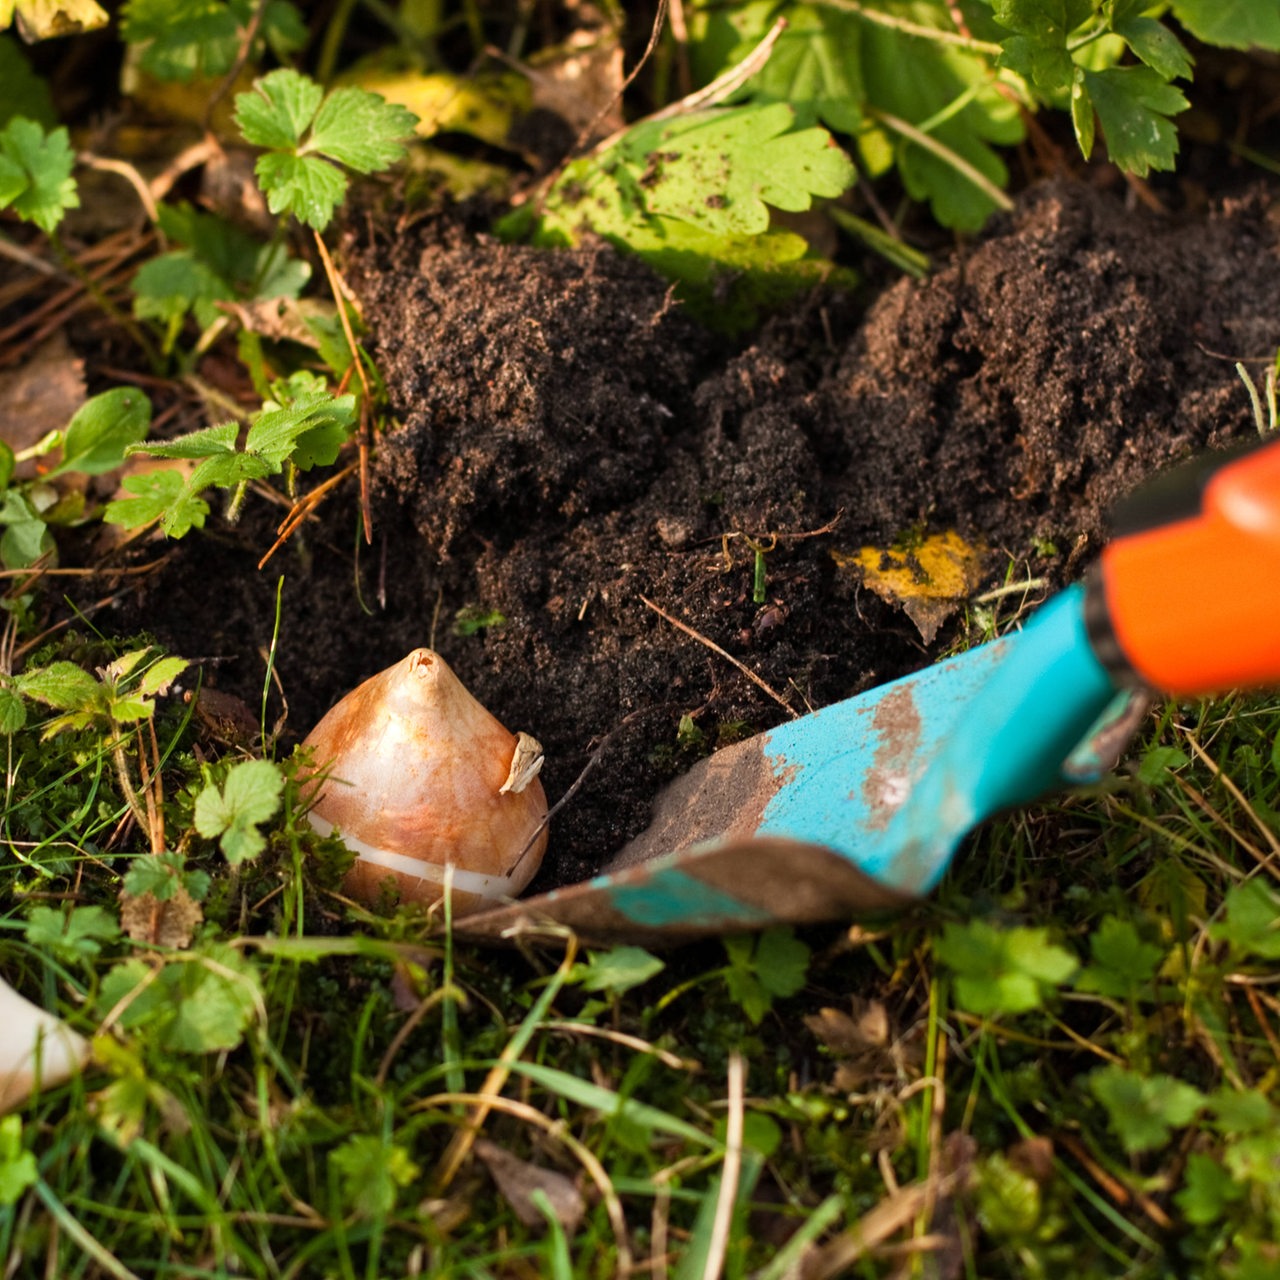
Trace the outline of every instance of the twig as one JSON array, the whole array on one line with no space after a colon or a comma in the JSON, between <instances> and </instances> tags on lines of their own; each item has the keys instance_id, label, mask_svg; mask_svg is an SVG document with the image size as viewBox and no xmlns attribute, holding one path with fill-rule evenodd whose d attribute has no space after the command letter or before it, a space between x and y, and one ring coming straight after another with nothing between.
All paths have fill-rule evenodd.
<instances>
[{"instance_id":1,"label":"twig","mask_svg":"<svg viewBox=\"0 0 1280 1280\"><path fill-rule=\"evenodd\" d=\"M307 518L314 514L315 509L335 487L354 472L359 462L350 464L299 499L292 507L277 529L278 537L271 547L263 556L256 567L261 570L275 553Z\"/></svg>"},{"instance_id":2,"label":"twig","mask_svg":"<svg viewBox=\"0 0 1280 1280\"><path fill-rule=\"evenodd\" d=\"M148 220L155 228L160 248L167 249L167 241L158 226L158 206L151 188L134 166L125 161L102 157L92 152L82 151L76 157L78 162L94 170L111 173L123 178L132 186L139 199Z\"/></svg>"},{"instance_id":3,"label":"twig","mask_svg":"<svg viewBox=\"0 0 1280 1280\"><path fill-rule=\"evenodd\" d=\"M526 1103L499 1096L490 1096L483 1090L480 1094L453 1092L433 1095L414 1104L414 1110L432 1107L444 1107L459 1103L504 1112L539 1128L561 1142L578 1159L598 1189L605 1204L617 1244L618 1258L615 1273L620 1279L632 1275L632 1258L626 1232L626 1221L621 1202L608 1174L594 1153L569 1132L563 1121L554 1120Z\"/></svg>"},{"instance_id":4,"label":"twig","mask_svg":"<svg viewBox=\"0 0 1280 1280\"><path fill-rule=\"evenodd\" d=\"M904 34L959 47L971 52L997 57L1002 53L1002 45L976 39L970 35L927 26L884 12L867 8L853 0L814 0L815 6L849 13L871 23L889 28Z\"/></svg>"},{"instance_id":5,"label":"twig","mask_svg":"<svg viewBox=\"0 0 1280 1280\"><path fill-rule=\"evenodd\" d=\"M634 720L652 712L670 707L671 703L660 703L637 709L624 717L601 739L584 766L571 785L543 817L528 839L525 846L507 874L512 875L548 825L555 814L565 807L581 788L588 776L600 762L607 747L618 733ZM436 614L433 614L430 643L428 647L434 648ZM439 606L440 595L437 601L437 614Z\"/></svg>"},{"instance_id":6,"label":"twig","mask_svg":"<svg viewBox=\"0 0 1280 1280\"><path fill-rule=\"evenodd\" d=\"M639 599L649 608L678 629L705 646L732 664L753 683L777 703L793 718L798 718L799 713L790 706L777 691L742 662L707 637L673 616L642 594Z\"/></svg>"},{"instance_id":7,"label":"twig","mask_svg":"<svg viewBox=\"0 0 1280 1280\"><path fill-rule=\"evenodd\" d=\"M258 0L241 37L240 44L235 59L224 77L207 100L201 124L206 134L211 133L211 120L216 107L234 85L238 77L251 56L253 43L261 26L269 0Z\"/></svg>"},{"instance_id":8,"label":"twig","mask_svg":"<svg viewBox=\"0 0 1280 1280\"><path fill-rule=\"evenodd\" d=\"M867 106L865 110L870 118L918 146L928 151L975 186L1000 209L1007 212L1015 207L1009 196L966 159L933 137L906 121L885 111Z\"/></svg>"},{"instance_id":9,"label":"twig","mask_svg":"<svg viewBox=\"0 0 1280 1280\"><path fill-rule=\"evenodd\" d=\"M346 306L346 299L350 294L335 267L319 231L314 231L314 237L335 301L363 393L360 412L359 439L360 502L364 534L367 546L372 544L372 522L369 493L368 471L370 436L368 415L371 397L360 349L356 341Z\"/></svg>"},{"instance_id":10,"label":"twig","mask_svg":"<svg viewBox=\"0 0 1280 1280\"><path fill-rule=\"evenodd\" d=\"M638 60L616 91L578 135L568 153L570 157L589 141L594 132L617 105L651 56L658 43L667 16L668 0L659 0L648 41Z\"/></svg>"},{"instance_id":11,"label":"twig","mask_svg":"<svg viewBox=\"0 0 1280 1280\"><path fill-rule=\"evenodd\" d=\"M730 1055L728 1067L728 1109L726 1131L726 1147L715 1214L703 1272L703 1280L718 1280L724 1264L741 1171L744 1128L744 1087L745 1069L744 1060L739 1052L735 1051Z\"/></svg>"}]
</instances>

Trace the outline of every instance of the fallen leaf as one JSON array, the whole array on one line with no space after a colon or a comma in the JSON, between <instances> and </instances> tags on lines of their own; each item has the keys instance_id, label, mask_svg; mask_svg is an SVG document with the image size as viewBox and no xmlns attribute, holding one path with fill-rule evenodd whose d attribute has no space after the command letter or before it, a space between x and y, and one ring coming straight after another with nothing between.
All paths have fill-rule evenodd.
<instances>
[{"instance_id":1,"label":"fallen leaf","mask_svg":"<svg viewBox=\"0 0 1280 1280\"><path fill-rule=\"evenodd\" d=\"M906 547L879 548L868 546L853 552L832 552L839 567L859 572L865 585L887 602L900 606L917 627L925 643L932 643L939 628L977 586L980 581L985 550L979 545L967 543L957 532L950 531L930 535Z\"/></svg>"},{"instance_id":2,"label":"fallen leaf","mask_svg":"<svg viewBox=\"0 0 1280 1280\"><path fill-rule=\"evenodd\" d=\"M0 373L0 402L5 408L4 440L16 453L32 447L54 430L63 430L87 398L82 361L73 355L63 331L58 330L16 367ZM20 464L14 473L17 479L29 479L37 475L37 462L33 459Z\"/></svg>"},{"instance_id":3,"label":"fallen leaf","mask_svg":"<svg viewBox=\"0 0 1280 1280\"><path fill-rule=\"evenodd\" d=\"M535 1165L514 1155L488 1140L480 1139L474 1145L475 1153L487 1167L498 1189L522 1223L530 1227L545 1223L545 1218L531 1198L538 1189L544 1192L556 1218L571 1238L574 1234L586 1210L585 1201L574 1182L564 1174Z\"/></svg>"},{"instance_id":4,"label":"fallen leaf","mask_svg":"<svg viewBox=\"0 0 1280 1280\"><path fill-rule=\"evenodd\" d=\"M341 77L339 84L353 84L379 94L388 102L405 107L420 118L415 132L422 139L441 133L461 133L498 147L505 146L514 120L529 109L529 89L522 77L509 72L471 76L392 69L366 64Z\"/></svg>"},{"instance_id":5,"label":"fallen leaf","mask_svg":"<svg viewBox=\"0 0 1280 1280\"><path fill-rule=\"evenodd\" d=\"M182 887L178 886L170 898L162 902L149 892L134 896L121 891L121 925L126 934L135 941L177 949L189 947L196 929L203 920L201 905Z\"/></svg>"},{"instance_id":6,"label":"fallen leaf","mask_svg":"<svg viewBox=\"0 0 1280 1280\"><path fill-rule=\"evenodd\" d=\"M621 103L624 68L623 50L616 34L610 30L576 32L562 45L545 51L531 60L527 71L533 94L533 105L552 112L565 120L578 132L594 125L598 136L606 136L625 126Z\"/></svg>"}]
</instances>

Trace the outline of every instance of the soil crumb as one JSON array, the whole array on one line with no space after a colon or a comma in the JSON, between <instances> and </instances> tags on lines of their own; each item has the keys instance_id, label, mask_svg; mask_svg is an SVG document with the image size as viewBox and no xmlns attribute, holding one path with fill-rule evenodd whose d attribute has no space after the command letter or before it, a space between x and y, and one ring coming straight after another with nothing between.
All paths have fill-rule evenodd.
<instances>
[{"instance_id":1,"label":"soil crumb","mask_svg":"<svg viewBox=\"0 0 1280 1280\"><path fill-rule=\"evenodd\" d=\"M373 546L360 546L354 493L334 499L263 575L251 567L271 540L266 517L174 545L171 563L120 609L113 626L145 625L176 652L206 660L207 680L254 703L260 698L278 574L285 576L278 670L293 734L300 738L343 692L420 644L433 644L498 718L544 743L546 788L553 803L594 760L583 786L553 823L550 851L534 890L582 879L646 823L656 789L705 751L919 667L960 638L963 610L926 647L912 622L838 565L832 553L953 529L989 549L985 583L1037 579L1056 586L1080 574L1101 544L1108 505L1159 465L1255 430L1234 360L1269 358L1280 344L1280 233L1271 193L1263 190L1184 223L1123 207L1114 196L1069 183L1042 185L923 282L900 280L869 302L829 295L810 296L735 349L697 329L649 270L602 245L550 253L504 245L454 220L374 233L347 247L347 270L360 295L396 422L376 450ZM760 683L664 618L661 609L749 667ZM209 585L248 582L235 599ZM1005 618L1024 601L1002 601Z\"/></svg>"}]
</instances>

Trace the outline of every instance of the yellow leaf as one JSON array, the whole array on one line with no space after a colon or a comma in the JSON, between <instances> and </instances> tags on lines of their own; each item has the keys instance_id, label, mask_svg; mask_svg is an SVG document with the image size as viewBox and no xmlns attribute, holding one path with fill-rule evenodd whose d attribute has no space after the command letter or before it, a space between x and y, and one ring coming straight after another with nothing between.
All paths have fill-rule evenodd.
<instances>
[{"instance_id":1,"label":"yellow leaf","mask_svg":"<svg viewBox=\"0 0 1280 1280\"><path fill-rule=\"evenodd\" d=\"M419 117L417 134L424 138L443 132L464 133L494 146L505 147L515 117L529 110L530 93L526 80L510 73L480 77L466 77L442 73L425 74L420 72L365 65L340 78L342 83L355 85L379 94L389 102L406 107Z\"/></svg>"},{"instance_id":2,"label":"yellow leaf","mask_svg":"<svg viewBox=\"0 0 1280 1280\"><path fill-rule=\"evenodd\" d=\"M48 38L75 34L99 28L107 23L109 15L93 0L16 0L16 21L19 33L28 44ZM15 4L11 3L0 3L0 27L8 26L14 15Z\"/></svg>"},{"instance_id":3,"label":"yellow leaf","mask_svg":"<svg viewBox=\"0 0 1280 1280\"><path fill-rule=\"evenodd\" d=\"M984 551L981 546L968 543L954 530L928 536L909 546L884 549L868 546L853 552L832 553L840 567L858 572L866 586L887 602L901 606L916 625L926 643L931 643L942 623L976 587L980 581Z\"/></svg>"}]
</instances>

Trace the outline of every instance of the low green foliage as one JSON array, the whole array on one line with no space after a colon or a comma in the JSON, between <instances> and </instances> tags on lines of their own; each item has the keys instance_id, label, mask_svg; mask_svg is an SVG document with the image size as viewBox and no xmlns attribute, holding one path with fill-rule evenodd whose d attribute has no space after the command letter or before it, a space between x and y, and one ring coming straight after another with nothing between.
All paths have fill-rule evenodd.
<instances>
[{"instance_id":1,"label":"low green foliage","mask_svg":"<svg viewBox=\"0 0 1280 1280\"><path fill-rule=\"evenodd\" d=\"M0 209L8 208L21 218L34 224L47 234L54 233L68 209L79 207L79 198L72 174L74 159L67 128L61 127L47 131L36 121L15 114L0 132Z\"/></svg>"},{"instance_id":2,"label":"low green foliage","mask_svg":"<svg viewBox=\"0 0 1280 1280\"><path fill-rule=\"evenodd\" d=\"M219 840L219 845L228 862L233 866L262 853L266 846L266 837L257 829L275 816L279 809L284 788L284 778L279 767L269 761L249 760L232 764L221 787L211 780L200 792L196 799L194 811L194 828L204 837Z\"/></svg>"},{"instance_id":3,"label":"low green foliage","mask_svg":"<svg viewBox=\"0 0 1280 1280\"><path fill-rule=\"evenodd\" d=\"M724 976L728 991L753 1025L760 1023L773 1006L775 999L793 996L804 987L811 955L810 948L788 928L772 928L756 936L740 936L726 939L724 944L730 962Z\"/></svg>"},{"instance_id":4,"label":"low green foliage","mask_svg":"<svg viewBox=\"0 0 1280 1280\"><path fill-rule=\"evenodd\" d=\"M387 102L378 95L356 87L341 87L326 94L314 81L285 68L258 79L252 92L237 95L236 120L247 142L268 149L257 161L256 172L272 213L288 213L318 230L323 230L346 195L348 180L340 166L365 174L388 168L404 156L406 139L412 137L418 117L404 108Z\"/></svg>"}]
</instances>

